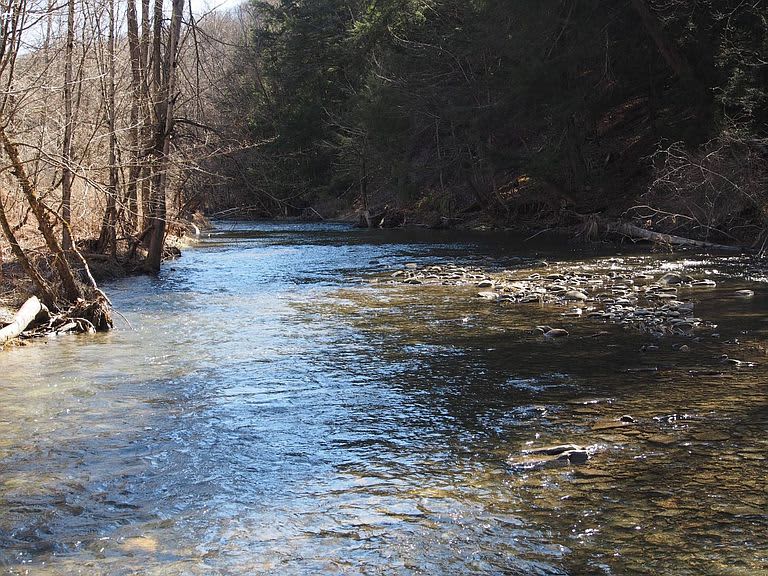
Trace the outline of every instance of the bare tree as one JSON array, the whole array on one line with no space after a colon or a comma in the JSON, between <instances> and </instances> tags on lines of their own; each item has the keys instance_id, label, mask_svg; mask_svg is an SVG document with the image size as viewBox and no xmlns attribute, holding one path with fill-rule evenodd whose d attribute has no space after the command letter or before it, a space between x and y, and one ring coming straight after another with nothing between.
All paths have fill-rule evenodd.
<instances>
[{"instance_id":1,"label":"bare tree","mask_svg":"<svg viewBox=\"0 0 768 576\"><path fill-rule=\"evenodd\" d=\"M62 218L65 225L62 228L62 247L66 250L71 249L72 241L70 234L71 220L71 202L72 182L71 157L74 125L73 120L73 67L75 14L75 0L67 0L67 30L66 34L64 84L63 90L64 96L64 130L62 148L62 175L61 182L62 204Z\"/></svg>"},{"instance_id":2,"label":"bare tree","mask_svg":"<svg viewBox=\"0 0 768 576\"><path fill-rule=\"evenodd\" d=\"M171 22L166 47L164 61L161 54L161 36L162 0L155 0L155 36L153 40L153 83L155 91L154 104L154 112L155 124L154 129L152 193L152 211L150 223L151 227L149 249L145 265L148 272L159 272L162 257L166 228L166 218L167 214L166 197L171 140L173 125L173 115L176 96L177 54L179 46L184 0L172 0Z\"/></svg>"}]
</instances>

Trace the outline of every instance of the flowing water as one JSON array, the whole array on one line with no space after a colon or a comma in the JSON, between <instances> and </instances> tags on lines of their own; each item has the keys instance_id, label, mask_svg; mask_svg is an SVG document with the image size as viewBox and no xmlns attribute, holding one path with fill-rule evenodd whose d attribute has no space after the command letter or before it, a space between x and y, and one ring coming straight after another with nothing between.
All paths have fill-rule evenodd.
<instances>
[{"instance_id":1,"label":"flowing water","mask_svg":"<svg viewBox=\"0 0 768 576\"><path fill-rule=\"evenodd\" d=\"M10 574L573 574L768 574L768 359L765 355L768 302L763 271L751 269L749 281L728 271L745 267L744 262L652 254L616 257L536 247L502 235L352 230L340 225L227 224L154 278L125 278L106 287L125 319L111 334L58 338L4 351L0 359L0 572ZM545 257L555 271L559 263L691 270L718 279L718 288L695 292L696 314L718 324L718 337L661 340L653 354L639 351L651 338L618 326L560 317L559 312L533 305L503 308L475 298L473 288L410 286L389 282L392 270L409 262L503 266L518 256ZM515 461L525 449L566 442L588 446L593 457L584 465L516 466ZM532 327L545 322L569 327L571 337L552 342L531 332ZM721 364L722 353L758 363L752 369ZM753 299L732 299L733 289L754 287Z\"/></svg>"}]
</instances>

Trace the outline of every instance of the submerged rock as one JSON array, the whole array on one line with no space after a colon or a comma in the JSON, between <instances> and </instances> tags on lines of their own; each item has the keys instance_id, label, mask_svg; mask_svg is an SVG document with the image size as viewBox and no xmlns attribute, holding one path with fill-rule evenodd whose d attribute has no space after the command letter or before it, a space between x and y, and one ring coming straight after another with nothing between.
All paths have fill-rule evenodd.
<instances>
[{"instance_id":1,"label":"submerged rock","mask_svg":"<svg viewBox=\"0 0 768 576\"><path fill-rule=\"evenodd\" d=\"M688 276L680 274L674 272L670 272L663 275L658 281L659 285L668 286L678 285L690 282L691 278Z\"/></svg>"},{"instance_id":2,"label":"submerged rock","mask_svg":"<svg viewBox=\"0 0 768 576\"><path fill-rule=\"evenodd\" d=\"M584 448L578 445L572 444L564 444L560 445L555 445L542 447L523 451L524 454L529 455L546 455L553 456L560 455L567 452L584 450Z\"/></svg>"},{"instance_id":3,"label":"submerged rock","mask_svg":"<svg viewBox=\"0 0 768 576\"><path fill-rule=\"evenodd\" d=\"M520 457L508 459L509 464L516 468L529 469L552 467L583 464L589 460L590 454L587 448L574 444L564 444L527 450L523 450Z\"/></svg>"},{"instance_id":4,"label":"submerged rock","mask_svg":"<svg viewBox=\"0 0 768 576\"><path fill-rule=\"evenodd\" d=\"M553 339L562 338L569 336L569 332L567 330L559 328L552 328L544 332L544 337Z\"/></svg>"},{"instance_id":5,"label":"submerged rock","mask_svg":"<svg viewBox=\"0 0 768 576\"><path fill-rule=\"evenodd\" d=\"M589 454L586 450L580 449L582 450L574 450L561 454L558 458L558 460L566 460L572 464L582 464L586 463L589 459Z\"/></svg>"},{"instance_id":6,"label":"submerged rock","mask_svg":"<svg viewBox=\"0 0 768 576\"><path fill-rule=\"evenodd\" d=\"M721 363L727 364L738 367L755 367L755 362L745 361L739 360L734 358L730 358L727 354L723 354L720 359Z\"/></svg>"}]
</instances>

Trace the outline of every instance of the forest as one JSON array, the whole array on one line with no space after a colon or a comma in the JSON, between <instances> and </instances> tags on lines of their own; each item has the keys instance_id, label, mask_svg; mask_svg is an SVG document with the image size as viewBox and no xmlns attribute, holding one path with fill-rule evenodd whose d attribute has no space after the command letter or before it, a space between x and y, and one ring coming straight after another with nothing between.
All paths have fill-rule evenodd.
<instances>
[{"instance_id":1,"label":"forest","mask_svg":"<svg viewBox=\"0 0 768 576\"><path fill-rule=\"evenodd\" d=\"M158 273L163 258L175 253L166 241L200 229L203 214L217 218L347 219L372 227L418 225L441 228L465 225L564 231L588 241L624 234L731 245L761 253L768 243L768 65L768 20L764 1L708 0L692 3L675 0L566 0L546 2L487 0L273 0L202 12L183 1L120 0L2 0L0 59L0 215L4 284L39 295L43 304L55 310L102 299L94 278L133 272ZM94 309L98 325L107 326L104 303Z\"/></svg>"}]
</instances>

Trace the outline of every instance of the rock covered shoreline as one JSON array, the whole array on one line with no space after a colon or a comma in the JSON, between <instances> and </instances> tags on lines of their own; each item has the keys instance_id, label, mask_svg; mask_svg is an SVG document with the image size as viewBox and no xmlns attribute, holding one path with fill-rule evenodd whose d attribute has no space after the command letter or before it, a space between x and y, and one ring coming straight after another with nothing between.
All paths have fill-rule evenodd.
<instances>
[{"instance_id":1,"label":"rock covered shoreline","mask_svg":"<svg viewBox=\"0 0 768 576\"><path fill-rule=\"evenodd\" d=\"M716 281L706 277L693 277L680 272L660 272L636 271L615 264L621 260L617 258L611 270L589 269L575 265L559 265L556 271L548 272L551 267L546 261L520 261L520 267L492 272L482 268L452 264L420 266L416 263L409 263L391 273L391 282L411 285L458 286L478 288L475 297L503 307L537 304L550 307L563 318L579 319L616 324L659 338L670 336L697 338L708 336L717 337L717 325L694 314L696 293L717 287ZM548 338L568 337L566 329L537 326L536 330ZM749 298L755 294L750 289L733 292L732 297Z\"/></svg>"}]
</instances>

